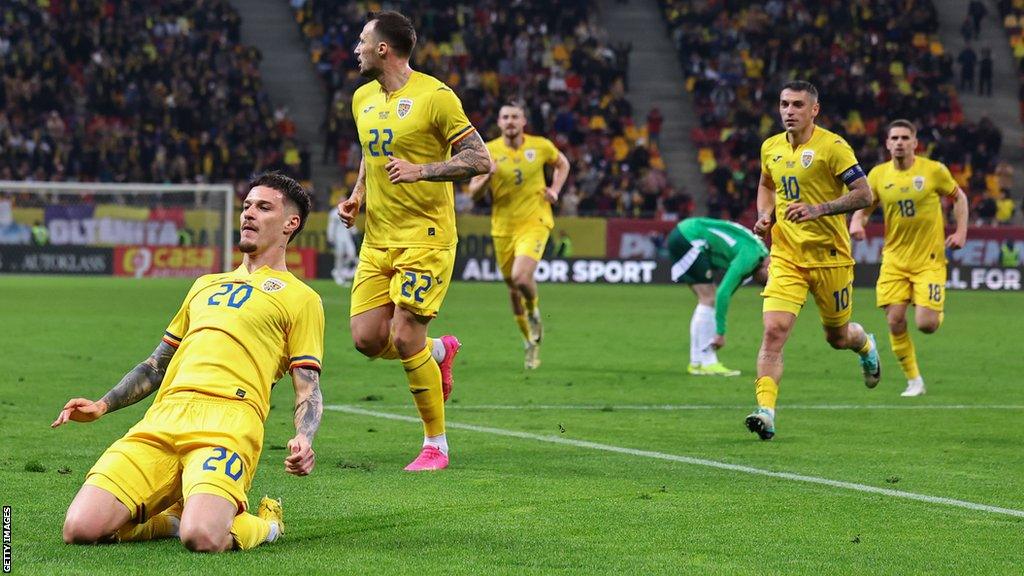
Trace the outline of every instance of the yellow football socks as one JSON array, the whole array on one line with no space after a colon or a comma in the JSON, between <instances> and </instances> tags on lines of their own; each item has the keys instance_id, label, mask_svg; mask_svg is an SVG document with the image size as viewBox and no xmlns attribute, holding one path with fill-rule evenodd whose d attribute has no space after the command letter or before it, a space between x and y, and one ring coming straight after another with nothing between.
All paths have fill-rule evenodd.
<instances>
[{"instance_id":1,"label":"yellow football socks","mask_svg":"<svg viewBox=\"0 0 1024 576\"><path fill-rule=\"evenodd\" d=\"M271 527L269 521L249 513L240 513L234 519L231 529L231 534L238 549L247 550L254 548L265 542L270 534Z\"/></svg>"},{"instance_id":2,"label":"yellow football socks","mask_svg":"<svg viewBox=\"0 0 1024 576\"><path fill-rule=\"evenodd\" d=\"M524 340L529 341L531 337L530 332L529 324L527 318L525 314L517 315L516 314L515 319L518 327Z\"/></svg>"},{"instance_id":3,"label":"yellow football socks","mask_svg":"<svg viewBox=\"0 0 1024 576\"><path fill-rule=\"evenodd\" d=\"M410 358L401 360L406 372L413 398L424 424L425 436L432 437L445 433L445 424L444 401L442 390L441 375L438 364L432 357L430 348L426 347Z\"/></svg>"},{"instance_id":4,"label":"yellow football socks","mask_svg":"<svg viewBox=\"0 0 1024 576\"><path fill-rule=\"evenodd\" d=\"M775 380L769 376L761 376L755 380L755 394L758 406L764 408L775 410L779 387Z\"/></svg>"},{"instance_id":5,"label":"yellow football socks","mask_svg":"<svg viewBox=\"0 0 1024 576\"><path fill-rule=\"evenodd\" d=\"M890 332L890 340L892 351L899 361L902 369L907 379L911 380L918 377L920 374L916 359L916 354L914 345L911 339L909 331L897 335Z\"/></svg>"},{"instance_id":6,"label":"yellow football socks","mask_svg":"<svg viewBox=\"0 0 1024 576\"><path fill-rule=\"evenodd\" d=\"M116 539L121 542L136 542L154 540L178 536L181 508L179 507L176 515L166 511L154 516L144 523L129 522L117 531Z\"/></svg>"},{"instance_id":7,"label":"yellow football socks","mask_svg":"<svg viewBox=\"0 0 1024 576\"><path fill-rule=\"evenodd\" d=\"M868 354L871 350L871 339L866 337L864 345L856 352L860 355L864 356Z\"/></svg>"},{"instance_id":8,"label":"yellow football socks","mask_svg":"<svg viewBox=\"0 0 1024 576\"><path fill-rule=\"evenodd\" d=\"M539 294L532 299L529 299L525 297L522 298L523 305L527 313L534 313L539 305Z\"/></svg>"},{"instance_id":9,"label":"yellow football socks","mask_svg":"<svg viewBox=\"0 0 1024 576\"><path fill-rule=\"evenodd\" d=\"M374 359L394 360L399 358L399 353L391 335L389 334L387 342L384 348Z\"/></svg>"}]
</instances>

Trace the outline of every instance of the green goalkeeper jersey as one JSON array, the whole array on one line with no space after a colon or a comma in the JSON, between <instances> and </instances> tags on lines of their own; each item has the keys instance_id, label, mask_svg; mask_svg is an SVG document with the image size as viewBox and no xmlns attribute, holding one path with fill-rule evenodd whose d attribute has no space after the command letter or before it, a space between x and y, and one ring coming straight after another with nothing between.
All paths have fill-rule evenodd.
<instances>
[{"instance_id":1,"label":"green goalkeeper jersey","mask_svg":"<svg viewBox=\"0 0 1024 576\"><path fill-rule=\"evenodd\" d=\"M744 226L728 221L711 218L689 218L680 222L668 237L668 248L673 260L672 281L695 284L713 282L713 271L725 271L716 293L715 308L717 334L725 335L727 314L730 299L738 287L755 272L769 252L763 242Z\"/></svg>"}]
</instances>

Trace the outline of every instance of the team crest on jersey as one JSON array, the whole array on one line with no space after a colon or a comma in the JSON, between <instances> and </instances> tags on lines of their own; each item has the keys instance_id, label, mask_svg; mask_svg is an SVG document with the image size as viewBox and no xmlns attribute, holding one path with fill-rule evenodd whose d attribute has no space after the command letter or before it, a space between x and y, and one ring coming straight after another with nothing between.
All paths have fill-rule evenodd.
<instances>
[{"instance_id":1,"label":"team crest on jersey","mask_svg":"<svg viewBox=\"0 0 1024 576\"><path fill-rule=\"evenodd\" d=\"M924 189L925 179L923 176L915 176L912 180L913 187L916 191L920 192Z\"/></svg>"},{"instance_id":2,"label":"team crest on jersey","mask_svg":"<svg viewBox=\"0 0 1024 576\"><path fill-rule=\"evenodd\" d=\"M813 150L805 150L801 155L801 164L805 169L810 167L813 161L815 154Z\"/></svg>"},{"instance_id":3,"label":"team crest on jersey","mask_svg":"<svg viewBox=\"0 0 1024 576\"><path fill-rule=\"evenodd\" d=\"M536 158L536 150L534 149L529 149L525 150L524 155L525 159L529 162L533 162Z\"/></svg>"},{"instance_id":4,"label":"team crest on jersey","mask_svg":"<svg viewBox=\"0 0 1024 576\"><path fill-rule=\"evenodd\" d=\"M265 292L269 293L278 291L284 288L287 284L277 279L271 278L268 279L262 284L261 289Z\"/></svg>"},{"instance_id":5,"label":"team crest on jersey","mask_svg":"<svg viewBox=\"0 0 1024 576\"><path fill-rule=\"evenodd\" d=\"M412 99L403 98L398 101L397 110L397 114L400 120L406 117L410 113L413 103Z\"/></svg>"}]
</instances>

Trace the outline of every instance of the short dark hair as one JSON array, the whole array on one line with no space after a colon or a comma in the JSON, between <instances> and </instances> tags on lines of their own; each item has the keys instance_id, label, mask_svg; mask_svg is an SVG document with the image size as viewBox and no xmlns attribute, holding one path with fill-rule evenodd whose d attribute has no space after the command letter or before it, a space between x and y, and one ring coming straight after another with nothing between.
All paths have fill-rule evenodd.
<instances>
[{"instance_id":1,"label":"short dark hair","mask_svg":"<svg viewBox=\"0 0 1024 576\"><path fill-rule=\"evenodd\" d=\"M898 119L893 121L887 126L886 131L886 137L887 139L892 129L897 127L909 129L911 132L912 136L916 136L916 126L910 121L906 119Z\"/></svg>"},{"instance_id":2,"label":"short dark hair","mask_svg":"<svg viewBox=\"0 0 1024 576\"><path fill-rule=\"evenodd\" d=\"M780 92L787 89L800 92L806 92L812 96L816 102L818 98L818 91L814 85L809 82L801 80L794 80L785 83L780 90Z\"/></svg>"},{"instance_id":3,"label":"short dark hair","mask_svg":"<svg viewBox=\"0 0 1024 576\"><path fill-rule=\"evenodd\" d=\"M289 244L302 231L312 207L312 198L310 193L296 180L278 171L267 171L255 175L248 184L249 190L261 186L273 189L284 194L285 198L297 208L300 218L300 224L292 233L289 239Z\"/></svg>"},{"instance_id":4,"label":"short dark hair","mask_svg":"<svg viewBox=\"0 0 1024 576\"><path fill-rule=\"evenodd\" d=\"M512 107L519 108L525 115L527 110L526 103L523 99L516 96L505 99L507 100L501 105L504 107Z\"/></svg>"},{"instance_id":5,"label":"short dark hair","mask_svg":"<svg viewBox=\"0 0 1024 576\"><path fill-rule=\"evenodd\" d=\"M416 44L417 38L416 32L410 19L404 15L395 11L386 10L370 14L369 18L371 22L375 21L374 30L378 37L391 47L398 57L409 58Z\"/></svg>"}]
</instances>

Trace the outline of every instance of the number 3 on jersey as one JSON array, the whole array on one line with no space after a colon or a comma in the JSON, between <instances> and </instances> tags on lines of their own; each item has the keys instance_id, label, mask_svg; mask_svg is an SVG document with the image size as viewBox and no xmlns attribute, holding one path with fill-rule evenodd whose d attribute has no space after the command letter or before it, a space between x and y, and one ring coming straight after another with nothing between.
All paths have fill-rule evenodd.
<instances>
[{"instance_id":1,"label":"number 3 on jersey","mask_svg":"<svg viewBox=\"0 0 1024 576\"><path fill-rule=\"evenodd\" d=\"M796 176L781 176L781 182L783 189L783 197L787 200L795 201L800 199L800 187Z\"/></svg>"}]
</instances>

